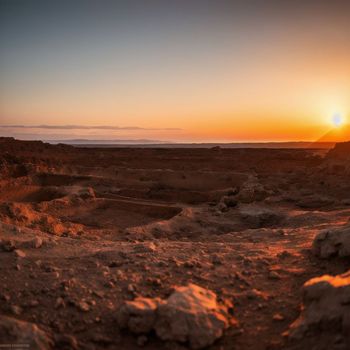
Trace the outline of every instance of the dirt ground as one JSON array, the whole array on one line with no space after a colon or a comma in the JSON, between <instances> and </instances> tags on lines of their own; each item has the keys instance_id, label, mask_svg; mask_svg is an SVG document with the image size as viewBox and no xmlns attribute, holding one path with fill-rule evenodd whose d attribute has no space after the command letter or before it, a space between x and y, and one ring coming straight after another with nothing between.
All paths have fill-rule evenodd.
<instances>
[{"instance_id":1,"label":"dirt ground","mask_svg":"<svg viewBox=\"0 0 350 350\"><path fill-rule=\"evenodd\" d=\"M350 187L349 174L327 150L289 149L206 149L78 148L62 145L53 146L39 142L22 142L3 138L0 142L0 236L2 247L0 254L0 314L35 324L51 338L53 349L187 349L187 344L160 340L153 332L142 338L120 328L116 320L117 311L125 300L132 300L137 296L167 298L175 287L192 283L215 292L220 302L233 304L231 314L239 323L228 329L209 349L263 350L268 349L336 349L333 338L325 333L314 332L301 339L291 341L286 335L290 325L299 316L302 299L301 287L310 278L327 274L335 275L348 271L350 264L348 259L319 260L310 250L315 235L324 229L337 228L350 222Z\"/></svg>"}]
</instances>

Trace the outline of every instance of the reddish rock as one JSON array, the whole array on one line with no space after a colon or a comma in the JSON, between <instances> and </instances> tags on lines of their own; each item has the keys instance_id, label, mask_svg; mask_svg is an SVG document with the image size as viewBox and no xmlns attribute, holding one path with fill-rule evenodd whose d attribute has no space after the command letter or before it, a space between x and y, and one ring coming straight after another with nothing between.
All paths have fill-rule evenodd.
<instances>
[{"instance_id":1,"label":"reddish rock","mask_svg":"<svg viewBox=\"0 0 350 350\"><path fill-rule=\"evenodd\" d=\"M38 328L38 326L32 323L22 321L12 318L4 316L0 316L0 339L2 344L28 344L30 349L41 350L47 350L52 348L52 342L50 336L43 331Z\"/></svg>"}]
</instances>

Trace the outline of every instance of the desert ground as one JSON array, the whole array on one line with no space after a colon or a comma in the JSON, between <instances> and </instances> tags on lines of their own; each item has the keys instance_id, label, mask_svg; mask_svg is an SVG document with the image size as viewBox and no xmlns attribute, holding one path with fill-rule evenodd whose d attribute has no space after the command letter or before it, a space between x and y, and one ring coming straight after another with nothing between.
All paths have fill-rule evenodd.
<instances>
[{"instance_id":1,"label":"desert ground","mask_svg":"<svg viewBox=\"0 0 350 350\"><path fill-rule=\"evenodd\" d=\"M98 148L82 148L2 138L0 144L0 340L1 346L36 349L154 349L269 350L281 349L298 350L345 350L350 348L350 274L346 273L350 268L350 143L337 144L332 150L302 149L225 149L218 147L208 149Z\"/></svg>"}]
</instances>

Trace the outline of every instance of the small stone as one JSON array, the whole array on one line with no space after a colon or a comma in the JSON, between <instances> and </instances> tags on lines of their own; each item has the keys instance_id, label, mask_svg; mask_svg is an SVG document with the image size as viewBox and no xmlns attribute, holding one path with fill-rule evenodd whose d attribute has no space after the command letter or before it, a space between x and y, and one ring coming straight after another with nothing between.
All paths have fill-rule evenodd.
<instances>
[{"instance_id":1,"label":"small stone","mask_svg":"<svg viewBox=\"0 0 350 350\"><path fill-rule=\"evenodd\" d=\"M108 267L112 268L117 267L119 267L123 265L124 264L123 261L113 261L109 263Z\"/></svg>"},{"instance_id":2,"label":"small stone","mask_svg":"<svg viewBox=\"0 0 350 350\"><path fill-rule=\"evenodd\" d=\"M23 310L20 306L14 305L12 305L11 308L12 313L16 315L21 315L23 311Z\"/></svg>"},{"instance_id":3,"label":"small stone","mask_svg":"<svg viewBox=\"0 0 350 350\"><path fill-rule=\"evenodd\" d=\"M278 314L273 315L273 320L276 321L283 321L285 319L284 316L280 315L282 314L276 313Z\"/></svg>"},{"instance_id":4,"label":"small stone","mask_svg":"<svg viewBox=\"0 0 350 350\"><path fill-rule=\"evenodd\" d=\"M51 274L53 278L58 279L60 276L59 272L54 272Z\"/></svg>"},{"instance_id":5,"label":"small stone","mask_svg":"<svg viewBox=\"0 0 350 350\"><path fill-rule=\"evenodd\" d=\"M148 340L147 336L143 335L142 335L138 337L137 340L137 345L141 347L143 347L148 341Z\"/></svg>"},{"instance_id":6,"label":"small stone","mask_svg":"<svg viewBox=\"0 0 350 350\"><path fill-rule=\"evenodd\" d=\"M15 250L16 248L15 242L12 240L8 240L6 241L6 240L1 242L1 246L2 250L7 251L5 252L10 252Z\"/></svg>"},{"instance_id":7,"label":"small stone","mask_svg":"<svg viewBox=\"0 0 350 350\"><path fill-rule=\"evenodd\" d=\"M26 253L22 250L18 249L15 249L14 252L17 258L24 258L26 257Z\"/></svg>"},{"instance_id":8,"label":"small stone","mask_svg":"<svg viewBox=\"0 0 350 350\"><path fill-rule=\"evenodd\" d=\"M268 275L268 278L273 280L277 280L281 279L281 277L278 273L274 271L270 271Z\"/></svg>"},{"instance_id":9,"label":"small stone","mask_svg":"<svg viewBox=\"0 0 350 350\"><path fill-rule=\"evenodd\" d=\"M106 294L102 292L104 291L100 291L96 290L92 292L94 293L93 294L99 297L99 298L103 298L105 295Z\"/></svg>"},{"instance_id":10,"label":"small stone","mask_svg":"<svg viewBox=\"0 0 350 350\"><path fill-rule=\"evenodd\" d=\"M193 268L194 267L194 263L191 261L187 261L182 265L186 268Z\"/></svg>"},{"instance_id":11,"label":"small stone","mask_svg":"<svg viewBox=\"0 0 350 350\"><path fill-rule=\"evenodd\" d=\"M216 254L215 253L212 257L212 263L216 265L220 265L222 264L222 260L220 256Z\"/></svg>"},{"instance_id":12,"label":"small stone","mask_svg":"<svg viewBox=\"0 0 350 350\"><path fill-rule=\"evenodd\" d=\"M28 304L28 306L33 307L35 307L39 305L39 302L36 300L30 300Z\"/></svg>"},{"instance_id":13,"label":"small stone","mask_svg":"<svg viewBox=\"0 0 350 350\"><path fill-rule=\"evenodd\" d=\"M133 284L129 284L127 288L128 292L132 293L136 292L136 289L134 285Z\"/></svg>"},{"instance_id":14,"label":"small stone","mask_svg":"<svg viewBox=\"0 0 350 350\"><path fill-rule=\"evenodd\" d=\"M236 207L238 203L237 199L235 197L231 196L225 196L220 200L229 208Z\"/></svg>"},{"instance_id":15,"label":"small stone","mask_svg":"<svg viewBox=\"0 0 350 350\"><path fill-rule=\"evenodd\" d=\"M6 294L1 294L1 298L7 302L11 299L10 295Z\"/></svg>"},{"instance_id":16,"label":"small stone","mask_svg":"<svg viewBox=\"0 0 350 350\"><path fill-rule=\"evenodd\" d=\"M31 244L32 242L32 247L37 249L41 247L43 245L43 241L40 237L36 237L32 240Z\"/></svg>"},{"instance_id":17,"label":"small stone","mask_svg":"<svg viewBox=\"0 0 350 350\"><path fill-rule=\"evenodd\" d=\"M158 287L162 285L162 283L161 279L157 278L149 278L148 277L147 282L150 284L154 286Z\"/></svg>"},{"instance_id":18,"label":"small stone","mask_svg":"<svg viewBox=\"0 0 350 350\"><path fill-rule=\"evenodd\" d=\"M15 249L14 252L15 253L16 257L21 258L25 258L26 256L26 255L23 251L19 249Z\"/></svg>"},{"instance_id":19,"label":"small stone","mask_svg":"<svg viewBox=\"0 0 350 350\"><path fill-rule=\"evenodd\" d=\"M58 297L56 300L55 305L55 309L57 309L61 307L65 307L65 302L63 298L62 297Z\"/></svg>"},{"instance_id":20,"label":"small stone","mask_svg":"<svg viewBox=\"0 0 350 350\"><path fill-rule=\"evenodd\" d=\"M217 205L217 207L218 211L223 213L228 211L229 209L226 205L225 203L221 202Z\"/></svg>"},{"instance_id":21,"label":"small stone","mask_svg":"<svg viewBox=\"0 0 350 350\"><path fill-rule=\"evenodd\" d=\"M55 338L55 343L56 347L60 349L73 350L77 350L78 348L78 343L75 337L67 334L63 334L61 335L57 335Z\"/></svg>"},{"instance_id":22,"label":"small stone","mask_svg":"<svg viewBox=\"0 0 350 350\"><path fill-rule=\"evenodd\" d=\"M88 312L90 310L90 306L89 305L85 300L82 300L77 303L76 304L76 305L80 310L84 312Z\"/></svg>"}]
</instances>

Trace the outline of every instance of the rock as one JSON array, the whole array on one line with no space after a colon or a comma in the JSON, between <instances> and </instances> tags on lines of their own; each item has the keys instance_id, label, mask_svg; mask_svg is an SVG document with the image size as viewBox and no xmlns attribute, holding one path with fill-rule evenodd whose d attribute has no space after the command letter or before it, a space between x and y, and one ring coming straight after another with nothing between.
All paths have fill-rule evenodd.
<instances>
[{"instance_id":1,"label":"rock","mask_svg":"<svg viewBox=\"0 0 350 350\"><path fill-rule=\"evenodd\" d=\"M137 340L137 345L141 347L143 347L148 341L148 340L147 336L143 335L142 335L138 337Z\"/></svg>"},{"instance_id":2,"label":"rock","mask_svg":"<svg viewBox=\"0 0 350 350\"><path fill-rule=\"evenodd\" d=\"M221 265L223 264L222 257L221 258L218 254L214 254L211 256L211 260L214 265Z\"/></svg>"},{"instance_id":3,"label":"rock","mask_svg":"<svg viewBox=\"0 0 350 350\"><path fill-rule=\"evenodd\" d=\"M308 209L312 209L319 208L331 205L334 203L334 199L327 197L315 195L310 195L310 196L300 199L297 203L297 205L301 208Z\"/></svg>"},{"instance_id":4,"label":"rock","mask_svg":"<svg viewBox=\"0 0 350 350\"><path fill-rule=\"evenodd\" d=\"M56 335L55 338L55 347L62 350L76 350L80 347L78 347L78 343L75 337L67 334L63 334L61 335Z\"/></svg>"},{"instance_id":5,"label":"rock","mask_svg":"<svg viewBox=\"0 0 350 350\"><path fill-rule=\"evenodd\" d=\"M16 305L12 305L11 308L11 310L14 315L18 315L22 314L23 310L20 306Z\"/></svg>"},{"instance_id":6,"label":"rock","mask_svg":"<svg viewBox=\"0 0 350 350\"><path fill-rule=\"evenodd\" d=\"M89 187L85 188L81 188L77 191L76 196L84 200L88 200L96 198L95 192L93 188Z\"/></svg>"},{"instance_id":7,"label":"rock","mask_svg":"<svg viewBox=\"0 0 350 350\"><path fill-rule=\"evenodd\" d=\"M52 342L49 335L44 332L38 328L35 324L18 320L16 319L4 316L0 316L0 338L2 344L28 344L29 349L42 350L52 349Z\"/></svg>"},{"instance_id":8,"label":"rock","mask_svg":"<svg viewBox=\"0 0 350 350\"><path fill-rule=\"evenodd\" d=\"M221 202L225 204L228 208L231 208L237 206L238 202L236 198L232 196L225 196L221 198Z\"/></svg>"},{"instance_id":9,"label":"rock","mask_svg":"<svg viewBox=\"0 0 350 350\"><path fill-rule=\"evenodd\" d=\"M281 279L281 276L275 271L269 271L268 276L269 279L273 280L277 280Z\"/></svg>"},{"instance_id":10,"label":"rock","mask_svg":"<svg viewBox=\"0 0 350 350\"><path fill-rule=\"evenodd\" d=\"M0 296L0 298L4 300L6 302L10 301L11 297L10 295L5 293L1 293Z\"/></svg>"},{"instance_id":11,"label":"rock","mask_svg":"<svg viewBox=\"0 0 350 350\"><path fill-rule=\"evenodd\" d=\"M254 176L250 176L249 178L243 185L239 192L237 200L243 203L252 203L256 201L261 201L265 199L268 195L268 193L265 189L263 185L259 183L258 179Z\"/></svg>"},{"instance_id":12,"label":"rock","mask_svg":"<svg viewBox=\"0 0 350 350\"><path fill-rule=\"evenodd\" d=\"M218 202L217 208L219 212L227 212L229 209L225 203L221 202L219 204Z\"/></svg>"},{"instance_id":13,"label":"rock","mask_svg":"<svg viewBox=\"0 0 350 350\"><path fill-rule=\"evenodd\" d=\"M332 333L336 337L341 333L344 335L350 335L350 270L344 274L335 276L324 275L320 277L314 278L306 282L303 287L303 307L300 317L290 326L289 335L291 339L300 339L307 333L315 331ZM350 342L348 346L350 349Z\"/></svg>"},{"instance_id":14,"label":"rock","mask_svg":"<svg viewBox=\"0 0 350 350\"><path fill-rule=\"evenodd\" d=\"M157 298L153 299L140 297L132 301L127 301L122 305L117 314L117 319L118 323L121 328L128 328L132 332L137 334L148 333L153 329L156 318L156 311L159 305L165 302Z\"/></svg>"},{"instance_id":15,"label":"rock","mask_svg":"<svg viewBox=\"0 0 350 350\"><path fill-rule=\"evenodd\" d=\"M42 238L38 237L35 237L35 238L21 242L20 247L23 248L35 248L35 249L39 248L43 245L43 241Z\"/></svg>"},{"instance_id":16,"label":"rock","mask_svg":"<svg viewBox=\"0 0 350 350\"><path fill-rule=\"evenodd\" d=\"M27 306L31 307L35 307L39 305L39 304L38 300L33 299L33 300L28 301Z\"/></svg>"},{"instance_id":17,"label":"rock","mask_svg":"<svg viewBox=\"0 0 350 350\"><path fill-rule=\"evenodd\" d=\"M32 243L32 247L38 249L36 248L40 248L43 244L43 240L39 237L36 237L30 242Z\"/></svg>"},{"instance_id":18,"label":"rock","mask_svg":"<svg viewBox=\"0 0 350 350\"><path fill-rule=\"evenodd\" d=\"M234 196L238 194L239 193L239 189L236 187L234 187L232 188L227 191L227 195L230 196Z\"/></svg>"},{"instance_id":19,"label":"rock","mask_svg":"<svg viewBox=\"0 0 350 350\"><path fill-rule=\"evenodd\" d=\"M1 250L8 252L14 251L16 248L15 242L12 240L1 240L0 242L0 246Z\"/></svg>"},{"instance_id":20,"label":"rock","mask_svg":"<svg viewBox=\"0 0 350 350\"><path fill-rule=\"evenodd\" d=\"M136 288L134 284L128 284L127 289L127 291L131 293L135 293L136 292Z\"/></svg>"},{"instance_id":21,"label":"rock","mask_svg":"<svg viewBox=\"0 0 350 350\"><path fill-rule=\"evenodd\" d=\"M155 243L151 241L150 242L146 242L137 244L134 245L133 250L134 253L154 253L157 249L157 247Z\"/></svg>"},{"instance_id":22,"label":"rock","mask_svg":"<svg viewBox=\"0 0 350 350\"><path fill-rule=\"evenodd\" d=\"M329 151L326 158L327 160L329 159L346 160L350 160L350 142L340 142L336 144L334 148Z\"/></svg>"},{"instance_id":23,"label":"rock","mask_svg":"<svg viewBox=\"0 0 350 350\"><path fill-rule=\"evenodd\" d=\"M15 253L16 257L21 258L25 258L26 256L26 255L23 251L19 249L15 249L14 252Z\"/></svg>"},{"instance_id":24,"label":"rock","mask_svg":"<svg viewBox=\"0 0 350 350\"><path fill-rule=\"evenodd\" d=\"M215 293L192 284L185 287L178 287L175 291L168 299L166 303L160 305L158 309L157 318L155 326L156 333L158 337L164 340L172 340L182 342L188 342L192 349L199 349L213 344L215 340L221 337L224 331L229 325L226 308L218 305Z\"/></svg>"},{"instance_id":25,"label":"rock","mask_svg":"<svg viewBox=\"0 0 350 350\"><path fill-rule=\"evenodd\" d=\"M152 299L139 297L132 301L126 301L119 310L117 316L118 325L122 328L127 328L132 332L138 334L145 334L154 330L160 339L168 341L188 342L192 349L200 349L208 346L212 344L223 335L224 330L229 326L228 313L226 306L218 304L215 293L193 284L184 287L177 287L167 300L156 298Z\"/></svg>"},{"instance_id":26,"label":"rock","mask_svg":"<svg viewBox=\"0 0 350 350\"><path fill-rule=\"evenodd\" d=\"M350 257L350 226L347 226L340 229L328 230L321 231L315 238L313 242L312 250L315 255L321 258L329 258L333 256L346 257Z\"/></svg>"},{"instance_id":27,"label":"rock","mask_svg":"<svg viewBox=\"0 0 350 350\"><path fill-rule=\"evenodd\" d=\"M283 315L282 317L282 315L278 313L274 315L273 318L274 321L283 321L285 319Z\"/></svg>"},{"instance_id":28,"label":"rock","mask_svg":"<svg viewBox=\"0 0 350 350\"><path fill-rule=\"evenodd\" d=\"M85 312L86 312L90 311L90 307L88 303L83 299L84 300L81 300L77 302L76 303L77 308L82 311Z\"/></svg>"},{"instance_id":29,"label":"rock","mask_svg":"<svg viewBox=\"0 0 350 350\"><path fill-rule=\"evenodd\" d=\"M270 297L270 296L267 292L263 292L259 290L253 288L246 292L246 294L247 298L252 300L257 299L263 300L265 301L269 299Z\"/></svg>"},{"instance_id":30,"label":"rock","mask_svg":"<svg viewBox=\"0 0 350 350\"><path fill-rule=\"evenodd\" d=\"M65 307L65 302L63 298L62 297L58 297L55 302L55 309L57 309L61 307Z\"/></svg>"},{"instance_id":31,"label":"rock","mask_svg":"<svg viewBox=\"0 0 350 350\"><path fill-rule=\"evenodd\" d=\"M248 224L250 228L259 228L271 226L275 225L279 223L284 219L284 215L278 211L274 209L267 207L259 205L253 204L247 205L241 205L239 209L240 214L243 221Z\"/></svg>"}]
</instances>

